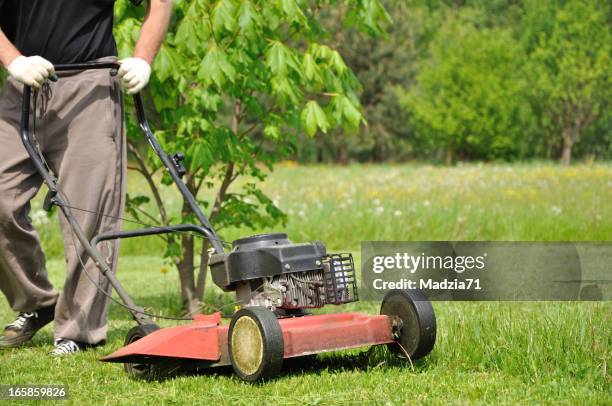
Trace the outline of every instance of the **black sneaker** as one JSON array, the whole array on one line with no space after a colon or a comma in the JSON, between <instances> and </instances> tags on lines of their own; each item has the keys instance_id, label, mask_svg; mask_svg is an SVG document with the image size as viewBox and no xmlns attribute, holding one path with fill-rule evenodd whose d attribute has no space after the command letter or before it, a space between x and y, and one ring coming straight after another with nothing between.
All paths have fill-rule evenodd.
<instances>
[{"instance_id":1,"label":"black sneaker","mask_svg":"<svg viewBox=\"0 0 612 406\"><path fill-rule=\"evenodd\" d=\"M51 356L59 357L73 354L78 352L82 349L80 345L76 342L72 340L66 339L57 339L55 342L55 348L50 353Z\"/></svg>"},{"instance_id":2,"label":"black sneaker","mask_svg":"<svg viewBox=\"0 0 612 406\"><path fill-rule=\"evenodd\" d=\"M11 348L16 347L28 341L42 328L54 319L55 304L30 313L20 313L15 321L6 326L0 338L0 348Z\"/></svg>"}]
</instances>

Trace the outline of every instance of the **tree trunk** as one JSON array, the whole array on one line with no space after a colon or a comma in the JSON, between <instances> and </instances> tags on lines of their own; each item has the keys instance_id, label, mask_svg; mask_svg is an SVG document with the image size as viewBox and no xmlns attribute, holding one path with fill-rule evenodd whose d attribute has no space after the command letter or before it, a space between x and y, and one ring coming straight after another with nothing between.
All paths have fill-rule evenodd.
<instances>
[{"instance_id":1,"label":"tree trunk","mask_svg":"<svg viewBox=\"0 0 612 406\"><path fill-rule=\"evenodd\" d=\"M349 151L348 142L347 142L345 137L341 137L338 147L338 163L342 165L348 165L349 161Z\"/></svg>"},{"instance_id":2,"label":"tree trunk","mask_svg":"<svg viewBox=\"0 0 612 406\"><path fill-rule=\"evenodd\" d=\"M208 267L210 256L208 252L210 245L208 241L204 239L200 255L200 263L198 275L196 283L195 295L200 303L204 303L204 295L206 287L206 279Z\"/></svg>"},{"instance_id":3,"label":"tree trunk","mask_svg":"<svg viewBox=\"0 0 612 406\"><path fill-rule=\"evenodd\" d=\"M374 134L373 157L373 162L382 162L383 148L382 142L381 141L382 135L379 126L376 126L374 130Z\"/></svg>"},{"instance_id":4,"label":"tree trunk","mask_svg":"<svg viewBox=\"0 0 612 406\"><path fill-rule=\"evenodd\" d=\"M547 132L546 145L547 143L546 155L546 159L551 160L553 156L554 140L553 134L551 130L547 128L546 134Z\"/></svg>"},{"instance_id":5,"label":"tree trunk","mask_svg":"<svg viewBox=\"0 0 612 406\"><path fill-rule=\"evenodd\" d=\"M451 146L448 146L446 152L446 163L447 165L451 165L453 164L454 156L453 150Z\"/></svg>"},{"instance_id":6,"label":"tree trunk","mask_svg":"<svg viewBox=\"0 0 612 406\"><path fill-rule=\"evenodd\" d=\"M563 140L563 146L561 160L562 165L570 165L572 157L572 149L575 143L578 138L579 132L577 128L568 128L563 130L562 136Z\"/></svg>"},{"instance_id":7,"label":"tree trunk","mask_svg":"<svg viewBox=\"0 0 612 406\"><path fill-rule=\"evenodd\" d=\"M181 288L181 293L184 309L192 316L199 312L200 303L195 294L196 290L194 276L194 243L193 236L189 235L183 235L181 239L181 259L178 261L177 266L179 273L179 277Z\"/></svg>"},{"instance_id":8,"label":"tree trunk","mask_svg":"<svg viewBox=\"0 0 612 406\"><path fill-rule=\"evenodd\" d=\"M324 155L325 148L322 137L318 137L316 138L317 158L317 163L323 163L325 158L325 153Z\"/></svg>"},{"instance_id":9,"label":"tree trunk","mask_svg":"<svg viewBox=\"0 0 612 406\"><path fill-rule=\"evenodd\" d=\"M572 152L573 144L567 140L564 140L563 151L562 150L561 163L564 165L570 165L571 163Z\"/></svg>"},{"instance_id":10,"label":"tree trunk","mask_svg":"<svg viewBox=\"0 0 612 406\"><path fill-rule=\"evenodd\" d=\"M194 238L191 234L182 234L181 239L181 258L178 260L177 265L179 276L182 300L184 309L188 314L192 316L199 313L200 307L200 301L196 295L194 249L195 251ZM191 210L185 200L182 207L182 216L185 217ZM193 192L193 185L190 178L186 182L189 189Z\"/></svg>"}]
</instances>

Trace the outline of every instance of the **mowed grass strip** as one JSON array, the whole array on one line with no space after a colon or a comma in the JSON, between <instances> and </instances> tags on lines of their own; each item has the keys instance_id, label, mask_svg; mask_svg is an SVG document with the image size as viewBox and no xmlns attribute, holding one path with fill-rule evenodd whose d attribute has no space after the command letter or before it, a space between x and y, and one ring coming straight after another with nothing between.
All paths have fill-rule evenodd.
<instances>
[{"instance_id":1,"label":"mowed grass strip","mask_svg":"<svg viewBox=\"0 0 612 406\"><path fill-rule=\"evenodd\" d=\"M40 332L30 347L0 352L0 384L67 384L72 404L114 404L346 404L452 404L479 403L612 404L610 353L612 318L611 303L511 303L434 303L438 322L438 341L432 354L411 367L394 359L381 348L368 353L365 349L323 355L308 363L290 363L280 378L260 385L243 384L226 368L154 382L129 380L120 365L100 363L97 359L121 347L127 330L134 324L127 313L117 305L111 305L108 343L103 347L64 359L53 359L46 354L53 347L51 326ZM612 167L604 165L558 168L550 165L437 167L399 166L300 167L289 164L278 169L263 186L289 215L288 230L294 241L323 240L333 249L358 249L360 240L438 240L453 239L502 240L610 240L612 236ZM164 274L162 257L150 255L162 247L153 239L125 245L120 264L120 277L137 302L158 313L179 315L178 276L172 271ZM34 218L42 227L46 246L58 246L54 225L35 211ZM232 295L223 293L209 282L206 302L218 307L233 301ZM363 302L343 307L330 307L324 311L336 312L345 310L378 313L379 303ZM63 284L64 268L62 259L49 260L49 272L56 286ZM0 302L0 322L10 322L14 315L4 300ZM171 189L163 190L173 209L178 209L179 199ZM250 230L231 230L224 235L229 240ZM141 182L133 178L130 188L136 191ZM149 256L134 256L146 252Z\"/></svg>"}]
</instances>

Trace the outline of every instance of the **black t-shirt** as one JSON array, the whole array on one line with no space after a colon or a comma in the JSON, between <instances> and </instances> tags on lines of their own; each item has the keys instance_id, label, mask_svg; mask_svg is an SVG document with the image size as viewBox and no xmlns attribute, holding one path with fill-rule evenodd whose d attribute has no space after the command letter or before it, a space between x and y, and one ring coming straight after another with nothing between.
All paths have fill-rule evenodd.
<instances>
[{"instance_id":1,"label":"black t-shirt","mask_svg":"<svg viewBox=\"0 0 612 406\"><path fill-rule=\"evenodd\" d=\"M26 56L38 55L55 64L80 63L108 56L117 56L117 48L112 34L113 22L113 11L115 0L0 0L0 21L3 30L20 52Z\"/></svg>"},{"instance_id":2,"label":"black t-shirt","mask_svg":"<svg viewBox=\"0 0 612 406\"><path fill-rule=\"evenodd\" d=\"M11 1L0 0L0 28L9 39L9 40L13 40L14 36L15 26L15 20L14 15L16 15L15 8Z\"/></svg>"}]
</instances>

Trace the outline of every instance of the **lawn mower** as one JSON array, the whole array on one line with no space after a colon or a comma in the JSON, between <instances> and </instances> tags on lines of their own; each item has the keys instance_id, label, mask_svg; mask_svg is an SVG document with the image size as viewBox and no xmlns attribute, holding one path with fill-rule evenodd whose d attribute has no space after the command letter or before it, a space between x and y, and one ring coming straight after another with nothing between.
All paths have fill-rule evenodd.
<instances>
[{"instance_id":1,"label":"lawn mower","mask_svg":"<svg viewBox=\"0 0 612 406\"><path fill-rule=\"evenodd\" d=\"M116 292L123 306L129 310L137 324L127 334L124 347L103 358L101 361L123 363L127 373L133 376L149 377L161 366L183 362L208 367L231 365L238 376L245 381L251 382L273 377L280 372L284 359L307 356L320 353L369 346L388 345L398 356L413 360L427 355L435 345L436 323L432 306L422 292L414 290L391 290L383 299L379 316L356 313L310 314L309 310L331 305L341 305L358 300L357 279L352 254L328 254L322 242L292 243L284 233L256 235L234 241L229 251L225 251L222 242L182 180L185 171L182 154L166 155L149 127L140 95L133 96L138 124L149 144L160 159L199 223L145 228L87 237L75 219L67 198L63 195L59 181L45 165L44 157L35 148L29 130L31 88L24 86L20 136L27 151L48 188L44 206L48 210L53 206L59 207L85 251ZM105 241L156 235L191 231L209 240L211 246L210 269L214 283L226 292L235 292L237 306L229 324L223 323L221 313L196 316L188 323L168 328L159 328L149 313L134 303L97 249L98 244ZM120 66L115 63L86 63L54 66L56 71L81 71L91 69L106 69L114 76Z\"/></svg>"}]
</instances>

